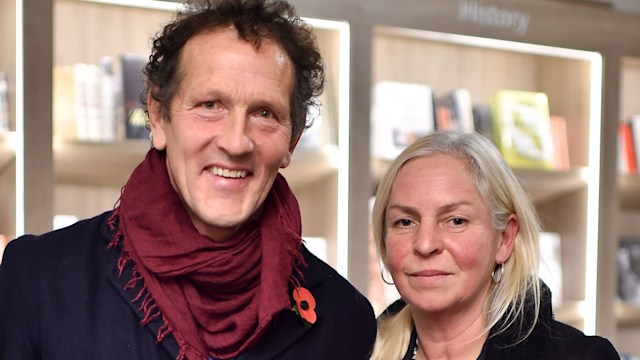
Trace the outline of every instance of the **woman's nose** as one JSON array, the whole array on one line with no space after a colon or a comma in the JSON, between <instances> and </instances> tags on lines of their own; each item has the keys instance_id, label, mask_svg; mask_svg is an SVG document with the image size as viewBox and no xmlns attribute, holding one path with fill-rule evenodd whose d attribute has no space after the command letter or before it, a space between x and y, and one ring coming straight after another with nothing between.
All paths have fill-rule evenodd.
<instances>
[{"instance_id":1,"label":"woman's nose","mask_svg":"<svg viewBox=\"0 0 640 360\"><path fill-rule=\"evenodd\" d=\"M443 248L444 242L442 238L442 233L439 229L437 225L430 225L421 223L418 230L417 235L414 241L414 250L416 253L424 256L432 254L441 252Z\"/></svg>"}]
</instances>

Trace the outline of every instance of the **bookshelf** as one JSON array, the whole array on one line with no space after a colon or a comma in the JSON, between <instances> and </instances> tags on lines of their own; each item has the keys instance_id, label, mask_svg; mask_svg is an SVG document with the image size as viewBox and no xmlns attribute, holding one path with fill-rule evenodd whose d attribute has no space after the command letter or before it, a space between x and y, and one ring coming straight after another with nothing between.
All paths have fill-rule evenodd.
<instances>
[{"instance_id":1,"label":"bookshelf","mask_svg":"<svg viewBox=\"0 0 640 360\"><path fill-rule=\"evenodd\" d=\"M587 288L588 281L584 274L588 273L586 256L589 247L598 240L590 226L597 220L597 206L599 162L599 152L591 153L594 141L598 142L601 123L599 108L591 105L600 103L601 59L599 54L552 47L420 30L379 26L374 29L372 83L383 81L411 82L428 85L436 95L460 88L469 89L473 103L488 103L492 94L501 89L542 92L549 96L550 113L565 116L569 132L570 169L565 171L553 171L516 169L516 174L533 199L540 214L543 230L557 232L562 236L564 303L571 308L579 307L586 308L590 302L595 302ZM575 311L558 309L558 318L584 329L584 321L595 321L587 310L577 319ZM570 208L585 209L584 211L562 211ZM373 174L374 182L380 174Z\"/></svg>"},{"instance_id":2,"label":"bookshelf","mask_svg":"<svg viewBox=\"0 0 640 360\"><path fill-rule=\"evenodd\" d=\"M640 239L640 230L637 225L640 220L640 176L636 174L619 173L618 178L618 206L617 217L618 221L616 245L621 237L635 237ZM621 56L620 61L620 73L619 120L627 119L633 115L640 115L640 105L637 100L637 93L640 89L640 57ZM624 352L636 355L640 354L640 346L637 342L637 338L640 334L640 304L633 304L618 300L616 304L616 313L617 335L620 347Z\"/></svg>"},{"instance_id":3,"label":"bookshelf","mask_svg":"<svg viewBox=\"0 0 640 360\"><path fill-rule=\"evenodd\" d=\"M546 229L564 231L563 242L571 246L563 268L572 288L566 295L573 300L557 310L559 317L582 327L586 314L597 322L586 332L604 335L624 351L640 355L637 339L640 334L640 321L634 309L617 310L616 296L616 251L618 237L640 220L637 177L617 174L617 123L630 106L638 106L637 61L640 57L637 36L640 31L640 14L619 11L612 2L536 0L484 0L470 1L430 0L405 0L401 6L386 0L291 0L302 15L314 19L331 19L327 24L348 24L348 29L318 26L324 53L332 58L332 72L350 76L348 81L331 81L339 126L339 147L316 157L320 162L301 171L319 171L318 178L295 187L306 215L304 225L311 235L341 233L340 255L347 263L332 254L330 261L348 269L349 280L366 294L371 278L380 276L369 272L369 261L377 255L368 252L368 201L380 170L370 157L370 125L371 87L381 76L450 86L462 80L476 99L484 98L495 87L522 84L525 88L545 90L550 95L552 111L574 119L584 119L595 112L588 105L602 106L600 128L584 120L571 125L570 150L571 166L568 171L548 173L517 171L536 200ZM17 66L7 50L15 47L15 3L24 4L24 30L31 35L23 38L25 73L15 78L25 84L24 92L29 94L19 112L24 112L24 128L15 134L26 145L24 154L15 153L23 179L18 188L26 189L22 209L11 206L8 212L24 219L17 233L49 231L53 214L74 212L87 217L111 207L120 178L110 181L79 177L70 170L74 160L93 165L94 158L77 159L81 152L125 151L127 159L119 169L130 167L133 158L143 156L147 143L122 144L121 151L116 144L59 143L52 140L50 68L55 64L69 64L80 61L97 62L102 53L101 48L147 52L147 36L166 18L171 2L139 0L84 1L78 0L10 0L0 2L0 71L9 72ZM584 99L590 99L586 60L492 48L483 45L472 47L441 39L425 39L410 33L392 34L392 29L460 35L600 53L604 60L602 98L587 105ZM520 16L527 21L525 27L508 27L471 17L465 5L473 3ZM584 282L587 261L586 234L598 237L596 262L588 268L597 271L591 282L597 292L595 307L584 302L588 291ZM471 56L495 55L496 62L483 64L482 71L463 76L478 67ZM14 182L5 170L0 176L0 196L4 196ZM426 65L413 72L392 63L416 61L416 57ZM1 207L0 223L19 223ZM391 52L386 57L375 54L380 43L386 43ZM588 141L595 131L601 131L599 143L592 148ZM588 203L594 189L599 189L600 205ZM447 58L451 61L436 70L425 64L442 62ZM296 158L308 166L306 155L298 152ZM78 13L88 7L91 21ZM597 229L586 230L590 224L598 224ZM59 37L61 27L68 38ZM586 221L595 212L598 219ZM286 173L293 181L296 173ZM570 79L560 84L556 79ZM109 18L107 25L99 21Z\"/></svg>"},{"instance_id":4,"label":"bookshelf","mask_svg":"<svg viewBox=\"0 0 640 360\"><path fill-rule=\"evenodd\" d=\"M16 144L17 138L15 120L15 83L16 77L15 73L16 63L16 24L15 19L16 5L14 0L0 2L0 71L6 78L8 87L7 87L9 126L6 130L0 122L0 211L3 215L0 219L0 234L12 238L16 233L16 197L15 193L16 181ZM0 243L0 252L4 249Z\"/></svg>"},{"instance_id":5,"label":"bookshelf","mask_svg":"<svg viewBox=\"0 0 640 360\"><path fill-rule=\"evenodd\" d=\"M306 19L313 27L328 68L327 88L321 99L322 132L325 136L317 147L298 149L294 152L292 165L283 171L300 202L304 227L303 237L325 238L328 262L340 270L345 268L345 242L343 209L349 198L337 196L346 192L341 188L347 173L348 161L346 140L340 137L341 127L348 126L348 112L343 109L348 105L343 95L348 89L348 81L343 82L345 67L348 63L348 26L343 22L315 19ZM123 53L146 56L150 53L150 37L169 21L179 5L175 3L149 0L135 2L104 0L55 0L53 4L54 14L54 66L72 66L77 63L98 64L101 58L109 57L115 60ZM149 147L148 140L129 139L112 142L69 141L65 136L54 136L53 150L54 162L54 213L87 217L112 208L130 173L143 158ZM116 74L120 64L114 60Z\"/></svg>"}]
</instances>

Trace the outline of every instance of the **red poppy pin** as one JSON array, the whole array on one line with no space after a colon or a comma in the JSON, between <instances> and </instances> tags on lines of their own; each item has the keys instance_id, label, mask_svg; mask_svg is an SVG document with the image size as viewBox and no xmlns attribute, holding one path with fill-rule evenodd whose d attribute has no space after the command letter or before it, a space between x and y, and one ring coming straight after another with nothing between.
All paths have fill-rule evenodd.
<instances>
[{"instance_id":1,"label":"red poppy pin","mask_svg":"<svg viewBox=\"0 0 640 360\"><path fill-rule=\"evenodd\" d=\"M293 291L293 296L295 303L292 310L301 317L305 325L310 326L316 322L317 316L315 311L316 303L315 299L309 290L303 287L296 287Z\"/></svg>"}]
</instances>

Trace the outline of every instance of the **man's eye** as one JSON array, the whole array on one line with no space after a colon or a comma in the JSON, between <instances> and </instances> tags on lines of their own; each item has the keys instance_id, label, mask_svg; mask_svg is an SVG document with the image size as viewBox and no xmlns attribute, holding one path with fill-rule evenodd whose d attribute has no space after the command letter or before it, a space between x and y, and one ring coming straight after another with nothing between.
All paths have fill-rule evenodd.
<instances>
[{"instance_id":1,"label":"man's eye","mask_svg":"<svg viewBox=\"0 0 640 360\"><path fill-rule=\"evenodd\" d=\"M208 101L203 103L203 107L207 109L213 109L215 106L215 102L211 101Z\"/></svg>"},{"instance_id":2,"label":"man's eye","mask_svg":"<svg viewBox=\"0 0 640 360\"><path fill-rule=\"evenodd\" d=\"M257 112L260 117L267 118L271 118L273 117L273 113L268 110L264 109L261 110Z\"/></svg>"}]
</instances>

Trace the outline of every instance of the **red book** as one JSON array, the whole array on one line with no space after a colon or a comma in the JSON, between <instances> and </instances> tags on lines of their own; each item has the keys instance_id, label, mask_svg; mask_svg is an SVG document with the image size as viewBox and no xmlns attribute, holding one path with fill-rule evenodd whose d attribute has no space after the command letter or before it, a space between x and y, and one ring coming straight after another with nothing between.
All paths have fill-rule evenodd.
<instances>
[{"instance_id":1,"label":"red book","mask_svg":"<svg viewBox=\"0 0 640 360\"><path fill-rule=\"evenodd\" d=\"M632 126L628 121L619 122L619 144L620 168L625 172L633 174L637 173L637 161L636 157ZM640 139L636 140L640 142Z\"/></svg>"}]
</instances>

